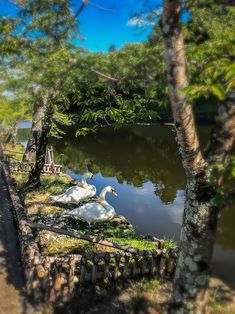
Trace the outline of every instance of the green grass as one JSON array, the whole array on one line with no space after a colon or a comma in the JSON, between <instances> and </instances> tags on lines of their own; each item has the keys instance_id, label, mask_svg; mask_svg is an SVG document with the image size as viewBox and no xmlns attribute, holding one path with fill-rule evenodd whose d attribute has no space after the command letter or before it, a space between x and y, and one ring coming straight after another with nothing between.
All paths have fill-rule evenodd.
<instances>
[{"instance_id":1,"label":"green grass","mask_svg":"<svg viewBox=\"0 0 235 314\"><path fill-rule=\"evenodd\" d=\"M160 284L160 280L158 279L149 279L143 278L140 283L138 292L139 291L142 295L142 293L151 293L156 294Z\"/></svg>"}]
</instances>

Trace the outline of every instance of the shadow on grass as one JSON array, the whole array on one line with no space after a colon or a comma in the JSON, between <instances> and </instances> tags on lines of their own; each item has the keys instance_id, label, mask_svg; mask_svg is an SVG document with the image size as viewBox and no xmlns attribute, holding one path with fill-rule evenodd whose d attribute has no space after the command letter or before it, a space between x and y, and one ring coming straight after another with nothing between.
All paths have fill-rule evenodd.
<instances>
[{"instance_id":1,"label":"shadow on grass","mask_svg":"<svg viewBox=\"0 0 235 314\"><path fill-rule=\"evenodd\" d=\"M150 291L143 291L147 281L145 279L138 282L136 281L129 282L129 281L117 283L107 288L98 286L89 288L85 286L75 295L68 305L62 308L56 308L54 313L59 314L66 313L70 314L77 313L91 314L95 313L110 314L128 314L133 313L140 314L147 313L145 314L167 313L167 297L163 298L157 297L158 292L154 293ZM169 299L170 293L170 289L167 292ZM157 287L158 289L158 282Z\"/></svg>"}]
</instances>

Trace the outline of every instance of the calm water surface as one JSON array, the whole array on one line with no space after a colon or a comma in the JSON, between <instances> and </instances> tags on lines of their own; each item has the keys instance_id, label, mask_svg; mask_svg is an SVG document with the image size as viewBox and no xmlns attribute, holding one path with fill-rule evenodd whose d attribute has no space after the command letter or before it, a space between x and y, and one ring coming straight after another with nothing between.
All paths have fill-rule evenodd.
<instances>
[{"instance_id":1,"label":"calm water surface","mask_svg":"<svg viewBox=\"0 0 235 314\"><path fill-rule=\"evenodd\" d=\"M179 158L172 128L170 127L151 125L153 126L127 126L117 130L108 127L101 129L98 133L78 138L74 136L75 130L71 130L61 139L52 141L55 151L56 161L61 163L81 176L86 170L86 163L92 160L94 164L94 179L93 183L97 188L98 194L105 185L112 185L116 189L118 196L107 195L107 200L115 208L117 213L125 216L142 235L150 234L162 238L172 238L179 241L185 195L186 178ZM235 230L234 226L235 216L235 210L230 206L224 210L219 224L214 257L214 273L235 288ZM202 145L205 145L209 132L209 127L200 127L199 129ZM21 140L25 142L26 133L23 129L20 134Z\"/></svg>"}]
</instances>

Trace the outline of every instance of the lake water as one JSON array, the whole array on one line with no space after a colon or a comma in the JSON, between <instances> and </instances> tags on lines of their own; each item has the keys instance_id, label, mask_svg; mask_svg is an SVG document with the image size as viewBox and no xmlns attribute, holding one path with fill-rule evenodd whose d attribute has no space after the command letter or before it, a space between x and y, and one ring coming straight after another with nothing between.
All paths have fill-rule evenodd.
<instances>
[{"instance_id":1,"label":"lake water","mask_svg":"<svg viewBox=\"0 0 235 314\"><path fill-rule=\"evenodd\" d=\"M74 138L75 130L70 129L63 139L57 139L51 141L55 151L56 162L64 165L66 169L71 169L80 176L86 171L86 163L91 160L94 164L94 178L92 182L97 188L98 194L106 185L111 185L116 189L118 196L107 195L107 200L115 208L117 213L126 217L141 234L148 235L154 235L160 238L172 238L178 241L180 233L185 195L184 191L186 183L186 177L179 158L172 127L154 125L148 126L126 126L114 131L111 127L102 128L96 133L84 137ZM214 261L214 274L225 280L229 285L235 287L235 229L233 224L235 220L235 210L230 206L223 211L219 225L215 248ZM210 129L206 127L199 127L199 130L202 146L206 144ZM25 141L27 133L24 129L19 132L20 140Z\"/></svg>"}]
</instances>

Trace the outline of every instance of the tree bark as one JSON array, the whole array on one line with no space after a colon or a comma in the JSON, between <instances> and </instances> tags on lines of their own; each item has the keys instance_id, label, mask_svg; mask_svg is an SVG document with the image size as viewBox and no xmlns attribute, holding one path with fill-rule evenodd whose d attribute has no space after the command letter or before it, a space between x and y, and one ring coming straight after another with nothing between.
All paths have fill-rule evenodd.
<instances>
[{"instance_id":1,"label":"tree bark","mask_svg":"<svg viewBox=\"0 0 235 314\"><path fill-rule=\"evenodd\" d=\"M195 121L192 106L188 101L186 95L180 90L188 86L188 82L186 74L186 62L185 57L183 36L180 21L181 10L180 1L164 1L164 13L162 21L162 29L164 37L165 47L165 56L167 67L168 84L170 99L176 130L176 139L179 146L180 154L185 169L188 175L190 176L192 172L198 172L204 168L204 160L201 152L197 132L196 133Z\"/></svg>"},{"instance_id":2,"label":"tree bark","mask_svg":"<svg viewBox=\"0 0 235 314\"><path fill-rule=\"evenodd\" d=\"M27 161L34 162L36 161L36 153L38 145L38 142L41 134L42 128L42 123L44 118L45 106L45 101L42 97L38 97L40 98L37 98L34 104L34 107L32 119L32 125L30 137L27 143L26 149L23 157L23 161Z\"/></svg>"},{"instance_id":3,"label":"tree bark","mask_svg":"<svg viewBox=\"0 0 235 314\"><path fill-rule=\"evenodd\" d=\"M52 125L53 110L53 106L51 102L51 99L48 99L48 101L45 107L44 118L42 122L42 128L40 136L38 140L38 146L36 152L36 160L34 165L29 175L27 186L29 189L34 188L38 188L40 185L40 178L43 167L45 163L46 152L49 140L50 133Z\"/></svg>"},{"instance_id":4,"label":"tree bark","mask_svg":"<svg viewBox=\"0 0 235 314\"><path fill-rule=\"evenodd\" d=\"M209 163L220 163L226 166L228 162L229 157L234 145L235 137L235 88L227 94L225 99L221 103L219 106L218 112L213 129L211 135L209 144L206 149L205 154L206 158Z\"/></svg>"},{"instance_id":5,"label":"tree bark","mask_svg":"<svg viewBox=\"0 0 235 314\"><path fill-rule=\"evenodd\" d=\"M165 0L163 16L161 23L164 38L170 100L176 129L176 137L182 162L186 172L187 177L186 198L181 232L180 251L173 286L172 300L169 309L169 313L204 313L207 297L207 290L211 264L213 247L217 225L219 208L213 202L215 194L214 189L210 186L207 165L200 148L192 107L182 89L188 86L186 71L186 63L184 51L184 44L181 26L181 1Z\"/></svg>"}]
</instances>

